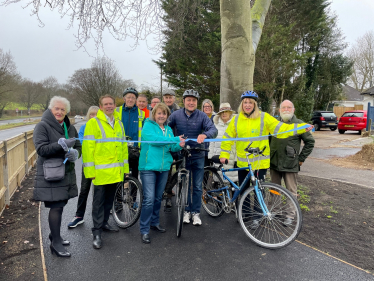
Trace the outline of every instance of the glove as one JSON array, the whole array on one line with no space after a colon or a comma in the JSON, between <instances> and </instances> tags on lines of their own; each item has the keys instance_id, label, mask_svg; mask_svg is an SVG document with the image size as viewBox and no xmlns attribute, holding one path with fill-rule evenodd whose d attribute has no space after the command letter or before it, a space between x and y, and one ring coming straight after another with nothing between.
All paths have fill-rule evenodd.
<instances>
[{"instance_id":1,"label":"glove","mask_svg":"<svg viewBox=\"0 0 374 281\"><path fill-rule=\"evenodd\" d=\"M69 148L73 147L76 141L75 138L65 139L66 138L61 138L58 140L58 144L61 145L61 146L64 150L65 151L67 152L69 149Z\"/></svg>"},{"instance_id":2,"label":"glove","mask_svg":"<svg viewBox=\"0 0 374 281\"><path fill-rule=\"evenodd\" d=\"M65 154L65 158L66 158L71 162L75 162L79 157L79 152L76 150L72 148L70 148L70 151Z\"/></svg>"}]
</instances>

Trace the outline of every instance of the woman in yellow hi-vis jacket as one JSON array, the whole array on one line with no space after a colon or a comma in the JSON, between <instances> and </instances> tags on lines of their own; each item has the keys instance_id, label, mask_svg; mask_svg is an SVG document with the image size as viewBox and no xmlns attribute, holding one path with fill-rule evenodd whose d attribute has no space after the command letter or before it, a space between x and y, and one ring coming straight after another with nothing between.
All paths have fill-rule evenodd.
<instances>
[{"instance_id":1,"label":"woman in yellow hi-vis jacket","mask_svg":"<svg viewBox=\"0 0 374 281\"><path fill-rule=\"evenodd\" d=\"M269 142L267 136L270 134L276 134L296 129L305 125L307 123L287 124L279 121L267 113L260 111L257 103L258 99L257 93L250 91L246 91L241 96L242 103L239 106L238 112L239 114L232 119L224 134L223 139L232 138L254 138L247 141L236 141L237 165L239 167L248 167L248 165L244 149L248 146L249 142L253 141L251 147L258 147L261 149L266 146L266 148L260 160L255 159L252 163L252 168L257 178L261 180L265 178L266 172L270 165L270 151ZM226 160L230 158L231 147L234 143L234 141L222 141L221 148L220 161L224 164ZM275 137L282 138L286 138L295 134L301 134L311 130L314 126L311 126L306 129L297 130L278 135ZM247 170L239 170L238 175L239 185L241 185L249 171ZM253 218L252 227L256 229L259 223L258 219ZM254 157L252 154L250 158ZM260 212L262 210L255 210Z\"/></svg>"},{"instance_id":2,"label":"woman in yellow hi-vis jacket","mask_svg":"<svg viewBox=\"0 0 374 281\"><path fill-rule=\"evenodd\" d=\"M115 232L119 230L108 224L109 215L113 202L115 191L118 184L123 181L124 173L129 173L128 154L127 143L122 142L125 138L125 131L119 115L115 110L115 101L113 97L106 95L100 98L100 108L96 117L89 120L84 131L83 146L84 155L83 160L84 174L87 179L92 179L94 186L94 191L92 211L93 223L94 227L92 229L94 238L93 245L94 249L100 249L102 245L101 236L101 230Z\"/></svg>"}]
</instances>

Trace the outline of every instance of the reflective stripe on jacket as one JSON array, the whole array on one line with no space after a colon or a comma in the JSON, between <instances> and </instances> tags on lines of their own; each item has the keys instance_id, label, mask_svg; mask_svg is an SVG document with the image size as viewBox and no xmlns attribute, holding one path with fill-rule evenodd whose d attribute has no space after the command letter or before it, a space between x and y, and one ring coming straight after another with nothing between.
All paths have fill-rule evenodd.
<instances>
[{"instance_id":1,"label":"reflective stripe on jacket","mask_svg":"<svg viewBox=\"0 0 374 281\"><path fill-rule=\"evenodd\" d=\"M142 110L135 106L133 107L137 109L137 116L134 118L138 124L137 126L131 123L131 120L130 115L136 112L131 112L132 109L127 109L128 112L129 110L129 115L127 119L128 120L123 120L123 106L120 107L117 107L116 110L119 114L119 118L122 122L125 128L126 134L127 136L131 137L132 140L136 140L141 141L141 134L144 118L145 120L145 114ZM141 146L137 143L133 144L136 146ZM134 134L137 130L137 135L136 133Z\"/></svg>"},{"instance_id":2,"label":"reflective stripe on jacket","mask_svg":"<svg viewBox=\"0 0 374 281\"><path fill-rule=\"evenodd\" d=\"M276 134L295 129L306 125L306 123L296 124L286 124L279 121L267 113L261 112L260 117L256 119L247 118L242 112L235 116L234 116L224 134L223 139L232 138L240 138L255 137L247 141L236 141L237 163L237 167L247 167L248 165L244 149L246 148L251 141L253 141L251 147L255 148L258 147L261 149L266 146L263 156L254 160L251 164L253 170L266 169L270 167L270 151L268 137L269 134ZM230 158L231 147L234 143L234 141L222 141L220 158ZM278 138L286 138L293 135L305 133L306 129L302 129L282 134L275 136ZM255 157L251 154L249 157L250 161ZM260 162L256 160L261 159Z\"/></svg>"},{"instance_id":3,"label":"reflective stripe on jacket","mask_svg":"<svg viewBox=\"0 0 374 281\"><path fill-rule=\"evenodd\" d=\"M125 130L117 112L114 112L114 125L113 127L108 123L104 113L100 110L99 110L96 117L89 120L86 125L84 133L83 148L83 163L84 173L86 178L95 178L92 183L95 185L104 185L123 181L124 173L129 173L128 155L127 142L119 142L125 139Z\"/></svg>"}]
</instances>

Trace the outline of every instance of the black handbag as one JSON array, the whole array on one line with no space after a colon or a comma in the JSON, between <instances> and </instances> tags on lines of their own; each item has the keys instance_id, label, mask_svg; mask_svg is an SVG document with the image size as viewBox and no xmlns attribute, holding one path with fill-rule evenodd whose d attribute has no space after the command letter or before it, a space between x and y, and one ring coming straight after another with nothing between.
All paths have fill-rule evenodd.
<instances>
[{"instance_id":1,"label":"black handbag","mask_svg":"<svg viewBox=\"0 0 374 281\"><path fill-rule=\"evenodd\" d=\"M59 181L64 179L65 173L65 168L64 159L58 158L51 158L46 160L45 160L43 164L44 178L47 181Z\"/></svg>"}]
</instances>

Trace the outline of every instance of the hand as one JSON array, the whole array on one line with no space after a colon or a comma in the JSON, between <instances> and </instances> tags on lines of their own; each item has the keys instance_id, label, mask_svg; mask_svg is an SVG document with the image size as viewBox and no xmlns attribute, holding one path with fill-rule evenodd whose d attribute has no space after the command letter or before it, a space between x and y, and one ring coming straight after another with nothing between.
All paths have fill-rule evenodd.
<instances>
[{"instance_id":1,"label":"hand","mask_svg":"<svg viewBox=\"0 0 374 281\"><path fill-rule=\"evenodd\" d=\"M70 148L70 151L65 154L65 158L66 158L71 162L75 162L79 157L79 152L76 150L72 148Z\"/></svg>"},{"instance_id":2,"label":"hand","mask_svg":"<svg viewBox=\"0 0 374 281\"><path fill-rule=\"evenodd\" d=\"M69 149L69 148L73 147L76 141L75 138L68 139L62 138L61 137L58 141L58 143L63 149L63 150L67 152Z\"/></svg>"},{"instance_id":3,"label":"hand","mask_svg":"<svg viewBox=\"0 0 374 281\"><path fill-rule=\"evenodd\" d=\"M307 124L311 127L306 128L306 132L312 131L311 130L315 127L313 125L309 124Z\"/></svg>"},{"instance_id":4,"label":"hand","mask_svg":"<svg viewBox=\"0 0 374 281\"><path fill-rule=\"evenodd\" d=\"M185 145L185 141L184 140L179 143L180 147L184 147Z\"/></svg>"},{"instance_id":5,"label":"hand","mask_svg":"<svg viewBox=\"0 0 374 281\"><path fill-rule=\"evenodd\" d=\"M204 134L200 134L197 139L197 143L200 143L198 144L203 143L203 141L208 137Z\"/></svg>"},{"instance_id":6,"label":"hand","mask_svg":"<svg viewBox=\"0 0 374 281\"><path fill-rule=\"evenodd\" d=\"M222 164L227 164L225 163L229 160L226 158L220 158L221 165Z\"/></svg>"},{"instance_id":7,"label":"hand","mask_svg":"<svg viewBox=\"0 0 374 281\"><path fill-rule=\"evenodd\" d=\"M299 160L299 166L302 166L303 162L300 162Z\"/></svg>"},{"instance_id":8,"label":"hand","mask_svg":"<svg viewBox=\"0 0 374 281\"><path fill-rule=\"evenodd\" d=\"M91 178L88 179L95 180L95 177Z\"/></svg>"}]
</instances>

